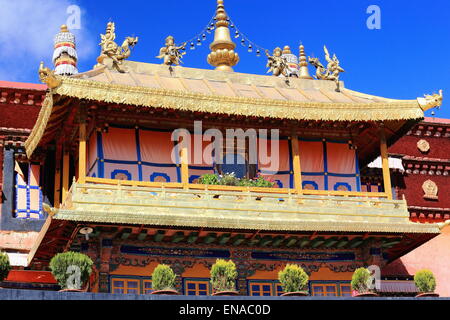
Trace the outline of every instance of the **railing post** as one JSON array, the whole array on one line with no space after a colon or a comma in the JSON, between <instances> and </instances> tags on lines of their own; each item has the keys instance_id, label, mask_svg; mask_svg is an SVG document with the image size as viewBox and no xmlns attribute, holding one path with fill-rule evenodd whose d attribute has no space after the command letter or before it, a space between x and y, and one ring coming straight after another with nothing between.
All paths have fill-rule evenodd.
<instances>
[{"instance_id":1,"label":"railing post","mask_svg":"<svg viewBox=\"0 0 450 320\"><path fill-rule=\"evenodd\" d=\"M380 148L382 163L383 180L384 186L384 191L387 196L388 200L392 200L392 191L390 174L388 158L387 145L384 127L381 127L379 132L380 138Z\"/></svg>"}]
</instances>

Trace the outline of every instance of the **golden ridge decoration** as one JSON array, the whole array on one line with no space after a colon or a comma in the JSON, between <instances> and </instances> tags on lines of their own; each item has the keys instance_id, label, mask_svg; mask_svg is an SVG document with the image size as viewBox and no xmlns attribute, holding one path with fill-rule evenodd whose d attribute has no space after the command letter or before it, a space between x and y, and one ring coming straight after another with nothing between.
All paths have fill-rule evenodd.
<instances>
[{"instance_id":1,"label":"golden ridge decoration","mask_svg":"<svg viewBox=\"0 0 450 320\"><path fill-rule=\"evenodd\" d=\"M39 71L38 69L39 77L40 81L45 84L51 89L58 87L61 83L61 78L60 76L55 74L54 71L46 67L44 67L44 63L40 61Z\"/></svg>"},{"instance_id":2,"label":"golden ridge decoration","mask_svg":"<svg viewBox=\"0 0 450 320\"><path fill-rule=\"evenodd\" d=\"M422 97L417 98L417 100L419 104L423 111L426 111L430 109L435 107L439 108L442 104L443 100L443 90L439 90L439 92L437 95L436 93L432 95L424 95L423 99Z\"/></svg>"},{"instance_id":3,"label":"golden ridge decoration","mask_svg":"<svg viewBox=\"0 0 450 320\"><path fill-rule=\"evenodd\" d=\"M175 65L179 66L178 65L183 62L181 60L182 56L186 54L186 52L181 52L186 49L185 48L185 43L180 46L175 46L175 41L173 36L168 36L165 41L165 46L161 48L159 54L160 55L155 58L163 59L163 64L170 66Z\"/></svg>"},{"instance_id":4,"label":"golden ridge decoration","mask_svg":"<svg viewBox=\"0 0 450 320\"><path fill-rule=\"evenodd\" d=\"M437 197L438 192L438 188L435 182L431 180L427 180L423 183L422 188L424 192L424 196L422 196L426 199L434 200L438 200L438 195Z\"/></svg>"},{"instance_id":5,"label":"golden ridge decoration","mask_svg":"<svg viewBox=\"0 0 450 320\"><path fill-rule=\"evenodd\" d=\"M126 37L124 41L121 46L118 46L116 42L114 41L116 37L115 32L115 26L114 22L108 22L105 34L101 34L101 40L100 44L101 48L101 53L97 60L98 64L102 65L105 58L109 58L113 60L113 66L120 72L125 72L121 67L123 61L129 57L131 53L131 49L136 45L138 41L138 37Z\"/></svg>"},{"instance_id":6,"label":"golden ridge decoration","mask_svg":"<svg viewBox=\"0 0 450 320\"><path fill-rule=\"evenodd\" d=\"M430 146L428 142L426 140L422 139L417 142L417 148L423 153L425 153L429 151L430 150Z\"/></svg>"},{"instance_id":7,"label":"golden ridge decoration","mask_svg":"<svg viewBox=\"0 0 450 320\"><path fill-rule=\"evenodd\" d=\"M271 73L275 76L279 77L278 76L282 75L286 77L290 76L288 72L289 68L289 67L287 63L286 58L282 57L282 51L280 47L278 47L273 50L273 54L274 55L270 56L268 51L265 52L266 56L267 56L268 60L266 67L270 69L266 72L268 73L272 72Z\"/></svg>"},{"instance_id":8,"label":"golden ridge decoration","mask_svg":"<svg viewBox=\"0 0 450 320\"><path fill-rule=\"evenodd\" d=\"M315 74L316 79L325 80L330 80L335 82L337 86L337 91L339 91L339 79L340 73L345 72L345 71L340 65L340 63L335 53L331 58L328 50L326 46L324 46L325 58L328 63L326 68L323 66L318 58L312 58L310 57L308 61L312 65L316 68L316 76Z\"/></svg>"}]
</instances>

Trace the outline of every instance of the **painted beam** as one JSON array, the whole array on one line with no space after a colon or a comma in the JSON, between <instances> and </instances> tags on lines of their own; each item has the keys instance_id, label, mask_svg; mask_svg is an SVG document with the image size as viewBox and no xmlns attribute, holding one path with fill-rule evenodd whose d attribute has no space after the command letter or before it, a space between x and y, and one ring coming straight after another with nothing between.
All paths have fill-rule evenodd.
<instances>
[{"instance_id":1,"label":"painted beam","mask_svg":"<svg viewBox=\"0 0 450 320\"><path fill-rule=\"evenodd\" d=\"M329 248L330 248L337 244L339 240L338 237L331 237L333 238L326 239L324 245L324 247Z\"/></svg>"},{"instance_id":2,"label":"painted beam","mask_svg":"<svg viewBox=\"0 0 450 320\"><path fill-rule=\"evenodd\" d=\"M132 229L128 228L127 228L123 229L123 230L121 234L121 239L124 240L128 239L132 232Z\"/></svg>"},{"instance_id":3,"label":"painted beam","mask_svg":"<svg viewBox=\"0 0 450 320\"><path fill-rule=\"evenodd\" d=\"M157 230L157 231L154 236L154 240L155 242L159 242L162 241L165 235L165 231L163 230Z\"/></svg>"},{"instance_id":4,"label":"painted beam","mask_svg":"<svg viewBox=\"0 0 450 320\"><path fill-rule=\"evenodd\" d=\"M310 242L310 241L309 237L303 237L300 239L299 240L298 244L300 248L304 248L308 246Z\"/></svg>"},{"instance_id":5,"label":"painted beam","mask_svg":"<svg viewBox=\"0 0 450 320\"><path fill-rule=\"evenodd\" d=\"M191 232L188 237L187 240L187 242L191 244L196 242L198 238L199 234L199 232Z\"/></svg>"},{"instance_id":6,"label":"painted beam","mask_svg":"<svg viewBox=\"0 0 450 320\"><path fill-rule=\"evenodd\" d=\"M361 245L364 241L362 237L358 237L353 239L348 243L348 247L353 248L355 248Z\"/></svg>"},{"instance_id":7,"label":"painted beam","mask_svg":"<svg viewBox=\"0 0 450 320\"><path fill-rule=\"evenodd\" d=\"M206 244L210 244L214 242L217 238L217 234L215 233L210 233L204 238L203 242Z\"/></svg>"},{"instance_id":8,"label":"painted beam","mask_svg":"<svg viewBox=\"0 0 450 320\"><path fill-rule=\"evenodd\" d=\"M313 248L317 248L323 244L325 243L325 239L322 237L319 237L315 238L315 239L311 241L311 247Z\"/></svg>"},{"instance_id":9,"label":"painted beam","mask_svg":"<svg viewBox=\"0 0 450 320\"><path fill-rule=\"evenodd\" d=\"M260 244L259 245L263 247L265 247L269 245L273 242L273 240L271 236L267 235L268 236L264 236L260 241Z\"/></svg>"},{"instance_id":10,"label":"painted beam","mask_svg":"<svg viewBox=\"0 0 450 320\"><path fill-rule=\"evenodd\" d=\"M285 239L284 236L276 236L275 238L274 236L272 243L272 247L277 247L281 245L281 244L284 240Z\"/></svg>"},{"instance_id":11,"label":"painted beam","mask_svg":"<svg viewBox=\"0 0 450 320\"><path fill-rule=\"evenodd\" d=\"M148 230L147 229L143 229L137 237L137 239L141 241L145 240L148 234Z\"/></svg>"},{"instance_id":12,"label":"painted beam","mask_svg":"<svg viewBox=\"0 0 450 320\"><path fill-rule=\"evenodd\" d=\"M336 245L336 248L341 248L345 246L349 243L349 241L347 237L344 237L340 239Z\"/></svg>"},{"instance_id":13,"label":"painted beam","mask_svg":"<svg viewBox=\"0 0 450 320\"><path fill-rule=\"evenodd\" d=\"M248 240L248 244L251 246L257 246L261 240L261 236L258 235Z\"/></svg>"},{"instance_id":14,"label":"painted beam","mask_svg":"<svg viewBox=\"0 0 450 320\"><path fill-rule=\"evenodd\" d=\"M185 237L184 232L180 231L178 232L176 232L172 237L171 242L174 243L178 243L182 241Z\"/></svg>"},{"instance_id":15,"label":"painted beam","mask_svg":"<svg viewBox=\"0 0 450 320\"><path fill-rule=\"evenodd\" d=\"M286 241L286 245L287 247L291 247L297 243L298 239L298 237L293 236L289 237Z\"/></svg>"},{"instance_id":16,"label":"painted beam","mask_svg":"<svg viewBox=\"0 0 450 320\"><path fill-rule=\"evenodd\" d=\"M230 240L231 236L231 234L229 233L225 233L221 235L218 239L219 244L224 245Z\"/></svg>"},{"instance_id":17,"label":"painted beam","mask_svg":"<svg viewBox=\"0 0 450 320\"><path fill-rule=\"evenodd\" d=\"M389 200L392 200L393 196L392 195L391 178L390 174L388 158L388 151L385 133L384 127L380 129L379 133L380 137L380 148L382 163L383 180L384 186L384 192L386 193Z\"/></svg>"},{"instance_id":18,"label":"painted beam","mask_svg":"<svg viewBox=\"0 0 450 320\"><path fill-rule=\"evenodd\" d=\"M239 234L231 238L231 242L234 246L238 246L242 244L245 240L245 236L243 234Z\"/></svg>"}]
</instances>

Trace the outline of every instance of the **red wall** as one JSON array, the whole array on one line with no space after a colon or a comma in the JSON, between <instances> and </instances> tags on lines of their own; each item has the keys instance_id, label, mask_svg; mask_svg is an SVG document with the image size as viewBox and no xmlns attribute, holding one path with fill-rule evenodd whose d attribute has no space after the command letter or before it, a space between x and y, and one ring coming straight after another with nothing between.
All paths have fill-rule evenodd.
<instances>
[{"instance_id":1,"label":"red wall","mask_svg":"<svg viewBox=\"0 0 450 320\"><path fill-rule=\"evenodd\" d=\"M398 140L394 145L389 148L389 153L394 154L400 154L417 157L422 157L444 159L450 159L450 138L440 137L424 137L416 136L408 135L410 136L405 136ZM429 152L425 153L420 152L417 146L417 142L422 139L426 140L430 144L430 148Z\"/></svg>"},{"instance_id":2,"label":"red wall","mask_svg":"<svg viewBox=\"0 0 450 320\"><path fill-rule=\"evenodd\" d=\"M445 176L415 174L404 174L404 182L405 184L403 188L399 187L399 191L400 199L404 193L408 206L434 207L439 208L450 208L450 176ZM423 198L424 192L422 189L422 184L428 179L432 180L438 187L438 200L428 200Z\"/></svg>"}]
</instances>

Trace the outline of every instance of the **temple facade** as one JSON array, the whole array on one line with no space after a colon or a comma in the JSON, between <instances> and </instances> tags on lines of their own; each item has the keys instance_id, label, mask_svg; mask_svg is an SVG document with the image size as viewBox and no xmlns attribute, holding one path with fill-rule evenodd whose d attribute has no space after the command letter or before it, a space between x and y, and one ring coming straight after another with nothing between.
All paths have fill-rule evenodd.
<instances>
[{"instance_id":1,"label":"temple facade","mask_svg":"<svg viewBox=\"0 0 450 320\"><path fill-rule=\"evenodd\" d=\"M300 47L298 59L288 47L267 53L271 76L237 73L232 70L240 60L231 37L223 1L219 0L215 20L215 35L208 61L216 70L179 67L184 48L168 37L160 53L163 65L128 60L137 38L128 37L120 48L115 42L115 25L111 21L102 37L101 52L93 69L78 74L73 46L55 41L54 71L41 65L39 74L47 89L37 118L24 144L24 152L14 149L9 153L8 182L9 206L2 208L2 216L15 221L35 221L42 225L26 260L27 269L46 274L50 260L56 253L72 250L89 254L95 266L88 290L95 292L147 294L151 292L151 274L159 263L169 264L177 275L177 291L187 295L210 295L209 270L217 258L232 259L238 268L237 289L244 295L278 295L282 293L277 274L288 263L300 264L310 276L309 290L312 295L351 296L350 282L354 269L364 266L375 266L380 269L430 240L439 238L443 224L414 222L409 217L415 199L401 190L389 168L388 148L395 153L396 143L404 135L409 136L426 111L442 104L442 94L409 100L395 100L352 91L339 80L339 61L324 49L329 65L322 72L317 57L308 61L317 68L316 80L309 75L304 45ZM213 182L220 177L231 177L236 181L263 181L262 185ZM368 172L367 166L379 156L380 168ZM67 28L62 27L58 39L70 39ZM427 195L436 196L429 187Z\"/></svg>"}]
</instances>

